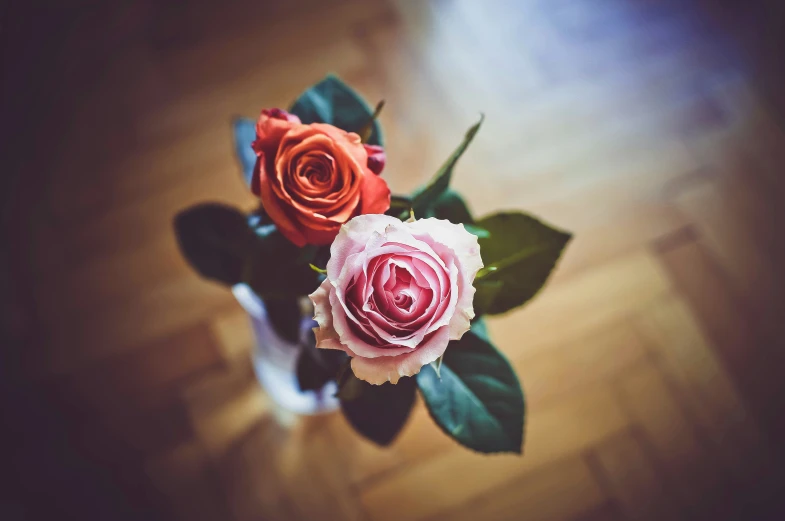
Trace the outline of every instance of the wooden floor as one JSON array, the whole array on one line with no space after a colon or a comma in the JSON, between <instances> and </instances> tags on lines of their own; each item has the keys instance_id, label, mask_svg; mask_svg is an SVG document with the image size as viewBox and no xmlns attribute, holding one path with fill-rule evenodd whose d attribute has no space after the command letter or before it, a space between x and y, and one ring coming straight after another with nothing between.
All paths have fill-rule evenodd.
<instances>
[{"instance_id":1,"label":"wooden floor","mask_svg":"<svg viewBox=\"0 0 785 521\"><path fill-rule=\"evenodd\" d=\"M782 500L783 374L785 351L783 203L785 134L762 85L760 66L737 41L737 11L704 2L637 0L353 0L234 3L217 7L149 2L58 8L44 26L58 42L37 54L22 44L13 49L31 56L22 70L48 81L32 94L45 98L7 145L19 152L4 213L10 243L6 284L14 298L5 311L13 335L4 388L10 484L4 509L33 517L42 512L58 512L62 519L167 519L187 521L326 520L501 520L554 521L780 519L774 512ZM248 356L252 339L247 317L225 288L199 279L178 255L170 223L177 210L210 199L252 208L233 156L229 121L233 115L254 116L264 106L286 106L299 91L328 72L337 73L372 101L387 100L381 119L388 143L387 180L394 192L409 191L428 178L483 111L487 120L453 177L478 216L499 209L526 209L576 235L547 288L527 307L489 321L490 331L521 377L529 403L524 456L480 456L461 449L440 433L419 403L398 442L383 451L357 437L339 414L303 420L277 412L253 378ZM10 24L11 36L31 26Z\"/></svg>"}]
</instances>

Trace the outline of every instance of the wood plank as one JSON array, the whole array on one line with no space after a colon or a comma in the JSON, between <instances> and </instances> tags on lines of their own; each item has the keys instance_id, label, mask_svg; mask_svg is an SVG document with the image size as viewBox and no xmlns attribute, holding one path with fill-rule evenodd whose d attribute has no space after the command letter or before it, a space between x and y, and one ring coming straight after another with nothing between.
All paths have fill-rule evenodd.
<instances>
[{"instance_id":1,"label":"wood plank","mask_svg":"<svg viewBox=\"0 0 785 521\"><path fill-rule=\"evenodd\" d=\"M12 6L8 79L11 166L0 193L7 195L12 281L22 295L7 306L15 330L37 333L24 352L12 352L53 408L38 414L59 419L78 456L117 466L124 495L142 505L147 483L167 500L150 518L270 520L327 519L540 519L588 521L678 517L665 508L674 489L689 519L768 519L782 501L782 413L782 266L785 256L780 228L785 133L761 83L733 44L733 35L771 36L754 30L762 10L715 27L716 3L566 0L494 3L378 0L259 2L239 0L226 5L144 2L118 6L63 6L42 14L20 1ZM226 288L200 279L180 256L170 228L174 213L195 202L217 199L245 209L258 204L238 177L229 122L235 114L254 117L262 106L287 106L298 92L332 70L372 101L387 99L382 119L389 161L384 176L394 193L408 192L429 178L483 110L487 120L458 166L452 183L477 214L524 209L576 234L546 289L527 307L488 321L495 342L509 355L525 385L530 406L525 457L481 457L457 446L434 425L421 401L393 447L381 449L360 438L339 414L300 421L277 411L256 382L250 358L254 342L247 318ZM52 490L44 474L26 473L25 488ZM80 512L64 517L89 518L92 505Z\"/></svg>"},{"instance_id":2,"label":"wood plank","mask_svg":"<svg viewBox=\"0 0 785 521\"><path fill-rule=\"evenodd\" d=\"M240 357L195 375L183 383L178 390L180 396L186 403L193 404L201 411L209 410L220 407L228 401L246 391L258 383L252 361L249 357Z\"/></svg>"},{"instance_id":3,"label":"wood plank","mask_svg":"<svg viewBox=\"0 0 785 521\"><path fill-rule=\"evenodd\" d=\"M620 409L611 389L605 386L598 386L590 390L584 390L556 405L538 410L533 407L529 414L526 435L526 455L522 458L508 455L489 457L476 454L455 445L447 451L413 463L401 471L373 482L368 486L361 489L361 501L374 521L396 518L396 505L405 502L410 519L423 519L457 507L464 502L483 495L515 478L581 451L606 437L626 428L629 424L627 418ZM431 483L442 483L439 488L430 488ZM431 492L427 496L421 493L425 488Z\"/></svg>"},{"instance_id":4,"label":"wood plank","mask_svg":"<svg viewBox=\"0 0 785 521\"><path fill-rule=\"evenodd\" d=\"M193 439L195 434L192 421L182 403L175 403L163 408L138 413L125 411L119 404L114 410L99 417L93 417L83 422L78 428L81 437L86 438L85 446L103 447L107 444L117 446L108 452L113 458L114 452L134 454L138 464L140 455L162 453Z\"/></svg>"},{"instance_id":5,"label":"wood plank","mask_svg":"<svg viewBox=\"0 0 785 521\"><path fill-rule=\"evenodd\" d=\"M608 380L634 366L646 358L647 351L638 334L625 318L619 323L599 328L577 341L566 341L557 343L532 356L525 356L513 361L516 372L524 387L528 402L532 404L543 405L575 392L584 387L588 387Z\"/></svg>"},{"instance_id":6,"label":"wood plank","mask_svg":"<svg viewBox=\"0 0 785 521\"><path fill-rule=\"evenodd\" d=\"M578 456L554 463L521 479L515 479L477 499L466 503L451 511L442 513L429 519L434 520L467 521L480 519L488 521L497 521L513 519L524 519L534 521L558 521L571 518L585 512L598 508L607 502L607 496L597 483L586 461ZM558 497L570 499L562 501L553 501Z\"/></svg>"},{"instance_id":7,"label":"wood plank","mask_svg":"<svg viewBox=\"0 0 785 521\"><path fill-rule=\"evenodd\" d=\"M536 214L541 215L574 233L566 254L560 261L558 270L553 274L551 283L571 277L577 273L613 260L645 247L652 242L687 225L689 221L671 205L638 200L625 201L621 208L606 200L601 203L599 199L595 204L605 210L591 213L573 211L577 208L574 201L566 202L562 205L551 204L543 205L543 210L533 210Z\"/></svg>"},{"instance_id":8,"label":"wood plank","mask_svg":"<svg viewBox=\"0 0 785 521\"><path fill-rule=\"evenodd\" d=\"M689 415L701 428L702 435L710 439L717 447L716 456L727 462L735 475L745 475L750 472L744 470L747 464L761 464L770 450L766 436L748 410L730 376L701 329L695 316L682 296L671 295L654 302L635 317L635 324L658 359L658 365L669 377L677 388L680 401L688 411Z\"/></svg>"},{"instance_id":9,"label":"wood plank","mask_svg":"<svg viewBox=\"0 0 785 521\"><path fill-rule=\"evenodd\" d=\"M268 415L261 418L248 428L242 430L233 436L224 438L226 442L223 453L217 455L214 448L208 451L215 462L231 513L230 519L237 521L254 521L259 519L282 520L290 519L295 520L302 519L295 511L287 495L281 470L277 463L279 449L284 442L287 433L272 416Z\"/></svg>"},{"instance_id":10,"label":"wood plank","mask_svg":"<svg viewBox=\"0 0 785 521\"><path fill-rule=\"evenodd\" d=\"M172 519L184 521L213 521L217 519L226 519L229 514L227 504L219 485L218 476L206 451L197 441L190 441L164 453L155 456L147 461L145 465L147 476L165 496Z\"/></svg>"},{"instance_id":11,"label":"wood plank","mask_svg":"<svg viewBox=\"0 0 785 521\"><path fill-rule=\"evenodd\" d=\"M188 414L192 421L197 435L204 445L205 449L217 459L240 437L270 412L271 406L269 399L262 391L257 381L251 380L238 389L231 389L223 400L218 403L216 399L209 394L196 393L189 398L189 393L187 389L183 391L186 401Z\"/></svg>"},{"instance_id":12,"label":"wood plank","mask_svg":"<svg viewBox=\"0 0 785 521\"><path fill-rule=\"evenodd\" d=\"M196 275L188 274L181 277L167 279L157 286L124 301L107 305L96 305L78 312L69 312L66 307L63 312L47 316L45 325L49 334L47 349L40 362L51 373L66 373L91 361L129 351L203 321L236 305L228 289L211 282L200 280ZM90 316L90 321L78 318Z\"/></svg>"},{"instance_id":13,"label":"wood plank","mask_svg":"<svg viewBox=\"0 0 785 521\"><path fill-rule=\"evenodd\" d=\"M688 300L712 340L712 345L716 347L721 358L728 367L735 367L744 363L746 357L750 354L745 347L752 338L752 333L746 319L730 289L727 277L707 250L693 237L671 247L666 244L659 246L661 260L665 268Z\"/></svg>"},{"instance_id":14,"label":"wood plank","mask_svg":"<svg viewBox=\"0 0 785 521\"><path fill-rule=\"evenodd\" d=\"M775 241L765 226L765 222L776 222L779 218L773 206L759 203L771 196L756 187L752 176L734 172L732 176L728 174L718 176L699 184L695 184L675 195L676 203L684 214L697 225L703 242L707 244L726 273L730 275L733 286L738 294L746 296L750 302L756 297L768 303L778 289L778 274L771 263L770 251Z\"/></svg>"},{"instance_id":15,"label":"wood plank","mask_svg":"<svg viewBox=\"0 0 785 521\"><path fill-rule=\"evenodd\" d=\"M584 336L586 332L605 324L613 322L669 291L671 283L666 273L653 255L646 251L637 250L553 285L547 285L535 300L523 307L489 321L490 331L503 351L511 358L529 355L557 342ZM521 334L525 336L527 342L520 342ZM517 339L509 343L504 339Z\"/></svg>"},{"instance_id":16,"label":"wood plank","mask_svg":"<svg viewBox=\"0 0 785 521\"><path fill-rule=\"evenodd\" d=\"M256 342L250 320L250 318L246 312L240 309L236 309L229 313L225 313L215 317L211 322L211 330L217 340L222 352L224 359L228 361L250 357Z\"/></svg>"},{"instance_id":17,"label":"wood plank","mask_svg":"<svg viewBox=\"0 0 785 521\"><path fill-rule=\"evenodd\" d=\"M626 518L624 517L616 503L612 502L609 502L599 507L591 510L571 519L570 521L625 521Z\"/></svg>"},{"instance_id":18,"label":"wood plank","mask_svg":"<svg viewBox=\"0 0 785 521\"><path fill-rule=\"evenodd\" d=\"M740 297L734 293L728 277L709 250L700 242L691 240L677 246L664 248L659 255L666 269L694 311L718 355L738 386L744 398L755 406L751 411L771 432L784 432L785 425L775 401L782 388L781 380L775 374L785 354L769 341L771 337L769 330L761 326L741 303Z\"/></svg>"},{"instance_id":19,"label":"wood plank","mask_svg":"<svg viewBox=\"0 0 785 521\"><path fill-rule=\"evenodd\" d=\"M693 425L685 414L679 401L672 391L670 385L654 362L641 365L617 379L619 396L624 408L649 442L668 480L674 483L676 492L684 502L688 516L706 513L707 508L711 510L721 497L723 485L719 465L705 448L697 436Z\"/></svg>"},{"instance_id":20,"label":"wood plank","mask_svg":"<svg viewBox=\"0 0 785 521\"><path fill-rule=\"evenodd\" d=\"M684 519L676 495L656 469L655 463L638 440L639 435L633 430L607 440L591 450L589 456L592 466L598 474L598 479L604 484L629 520L677 520Z\"/></svg>"},{"instance_id":21,"label":"wood plank","mask_svg":"<svg viewBox=\"0 0 785 521\"><path fill-rule=\"evenodd\" d=\"M590 389L635 365L648 355L636 332L625 319L615 324L601 327L591 331L581 338L556 343L531 356L525 356L513 361L514 367L522 383L529 407L540 408L559 403L561 399L575 394L584 388ZM359 438L342 418L337 418L332 428L341 439L349 438L345 451L344 461L353 477L354 482L374 481L402 466L414 463L422 458L429 457L441 451L449 450L455 446L434 424L423 404L418 402L408 423L392 447L381 449Z\"/></svg>"},{"instance_id":22,"label":"wood plank","mask_svg":"<svg viewBox=\"0 0 785 521\"><path fill-rule=\"evenodd\" d=\"M330 415L326 427L335 442L334 450L340 452L341 465L350 482L356 485L364 482L368 483L377 478L403 464L407 461L405 455L401 453L400 448L401 444L410 443L416 443L420 429L424 430L427 435L425 444L432 447L441 443L428 443L435 436L432 429L438 429L424 413L422 404L418 403L398 440L388 447L380 447L359 435L341 414Z\"/></svg>"},{"instance_id":23,"label":"wood plank","mask_svg":"<svg viewBox=\"0 0 785 521\"><path fill-rule=\"evenodd\" d=\"M336 440L325 427L330 420L325 417L313 417L306 419L292 429L284 444L278 451L280 473L293 507L301 519L329 519L353 521L365 520L366 516L360 504L356 492L343 468L342 459L334 448L343 440Z\"/></svg>"},{"instance_id":24,"label":"wood plank","mask_svg":"<svg viewBox=\"0 0 785 521\"><path fill-rule=\"evenodd\" d=\"M49 386L53 392L58 394L64 402L72 404L77 412L97 414L113 411L122 402L125 412L166 407L176 401L177 387L190 378L222 362L218 347L206 324L201 323L170 336L163 337L134 351L100 360L72 373L58 376Z\"/></svg>"},{"instance_id":25,"label":"wood plank","mask_svg":"<svg viewBox=\"0 0 785 521\"><path fill-rule=\"evenodd\" d=\"M218 463L222 475L229 488L230 503L237 519L257 519L260 515L267 519L300 519L353 520L364 519L364 515L337 457L335 442L324 427L327 418L317 417L305 419L292 425L284 425L269 414L246 432L239 436L221 457Z\"/></svg>"},{"instance_id":26,"label":"wood plank","mask_svg":"<svg viewBox=\"0 0 785 521\"><path fill-rule=\"evenodd\" d=\"M776 453L769 438L742 399L733 381L699 328L696 317L682 298L673 296L657 301L636 318L637 326L658 357L658 365L669 377L677 394L689 417L700 429L700 438L704 440L713 457L722 465L730 488L726 493L742 512L752 512L753 507L762 512L777 506L776 483L781 481L781 472L771 456Z\"/></svg>"}]
</instances>

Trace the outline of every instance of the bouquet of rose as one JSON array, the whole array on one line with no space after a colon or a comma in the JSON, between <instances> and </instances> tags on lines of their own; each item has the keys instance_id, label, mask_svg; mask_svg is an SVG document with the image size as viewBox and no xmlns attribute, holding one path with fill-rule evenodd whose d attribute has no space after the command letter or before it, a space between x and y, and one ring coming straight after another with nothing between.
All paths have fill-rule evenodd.
<instances>
[{"instance_id":1,"label":"bouquet of rose","mask_svg":"<svg viewBox=\"0 0 785 521\"><path fill-rule=\"evenodd\" d=\"M310 296L314 325L311 344L301 349L296 369L301 390L314 390L336 380L342 412L359 433L382 445L390 443L405 423L418 389L434 421L449 436L466 447L481 452L522 452L525 405L523 393L511 365L491 342L482 317L506 312L527 302L543 286L571 236L521 212L503 212L474 219L462 197L448 187L455 165L479 129L483 118L468 130L461 143L426 186L407 196L393 196L381 175L386 162L378 118L383 102L373 111L357 94L333 75L305 91L288 110L264 109L256 122L241 120L234 122L237 150L249 189L260 199L260 207L248 215L222 204L202 204L181 212L174 221L181 252L201 275L228 285L247 284L265 303L275 331L282 338L297 341L303 312L299 300Z\"/></svg>"}]
</instances>

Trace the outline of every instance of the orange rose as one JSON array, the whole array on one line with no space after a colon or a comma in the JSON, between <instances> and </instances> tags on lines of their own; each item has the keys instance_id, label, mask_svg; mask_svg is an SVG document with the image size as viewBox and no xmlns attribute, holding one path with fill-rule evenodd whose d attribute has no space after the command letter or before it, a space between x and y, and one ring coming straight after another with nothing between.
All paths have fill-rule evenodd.
<instances>
[{"instance_id":1,"label":"orange rose","mask_svg":"<svg viewBox=\"0 0 785 521\"><path fill-rule=\"evenodd\" d=\"M284 236L299 247L309 244L323 245L330 244L343 224L358 214L383 214L390 207L390 191L386 183L374 173L380 162L378 154L371 162L375 170L369 169L369 155L357 134L347 132L328 124L316 123L308 125L301 124L297 117L279 109L263 110L257 125L257 139L253 145L258 157L251 189L261 198L265 210ZM383 151L379 150L381 159L383 167Z\"/></svg>"}]
</instances>

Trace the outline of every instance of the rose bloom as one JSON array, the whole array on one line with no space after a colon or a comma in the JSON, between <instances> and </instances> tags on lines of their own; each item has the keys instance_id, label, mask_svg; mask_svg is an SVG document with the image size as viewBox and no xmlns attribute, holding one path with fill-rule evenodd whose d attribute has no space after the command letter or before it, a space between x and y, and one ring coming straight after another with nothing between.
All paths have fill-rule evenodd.
<instances>
[{"instance_id":1,"label":"rose bloom","mask_svg":"<svg viewBox=\"0 0 785 521\"><path fill-rule=\"evenodd\" d=\"M385 158L382 147L361 144L358 134L346 132L332 125L318 123L302 125L298 117L280 109L262 110L256 126L257 138L252 145L258 156L251 186L253 192L260 197L265 210L284 236L299 247L309 244L323 245L331 243L343 223L357 215L383 213L390 207L390 191L385 181L378 176L384 166Z\"/></svg>"},{"instance_id":2,"label":"rose bloom","mask_svg":"<svg viewBox=\"0 0 785 521\"><path fill-rule=\"evenodd\" d=\"M384 215L363 215L354 218L343 226L332 244L326 279L311 296L318 328L314 328L318 348L342 350L352 357L351 366L356 377L373 384L396 383L400 377L416 375L422 366L438 359L444 352L450 340L457 340L468 330L473 317L474 277L483 265L476 236L467 232L462 225L432 218L408 222Z\"/></svg>"}]
</instances>

